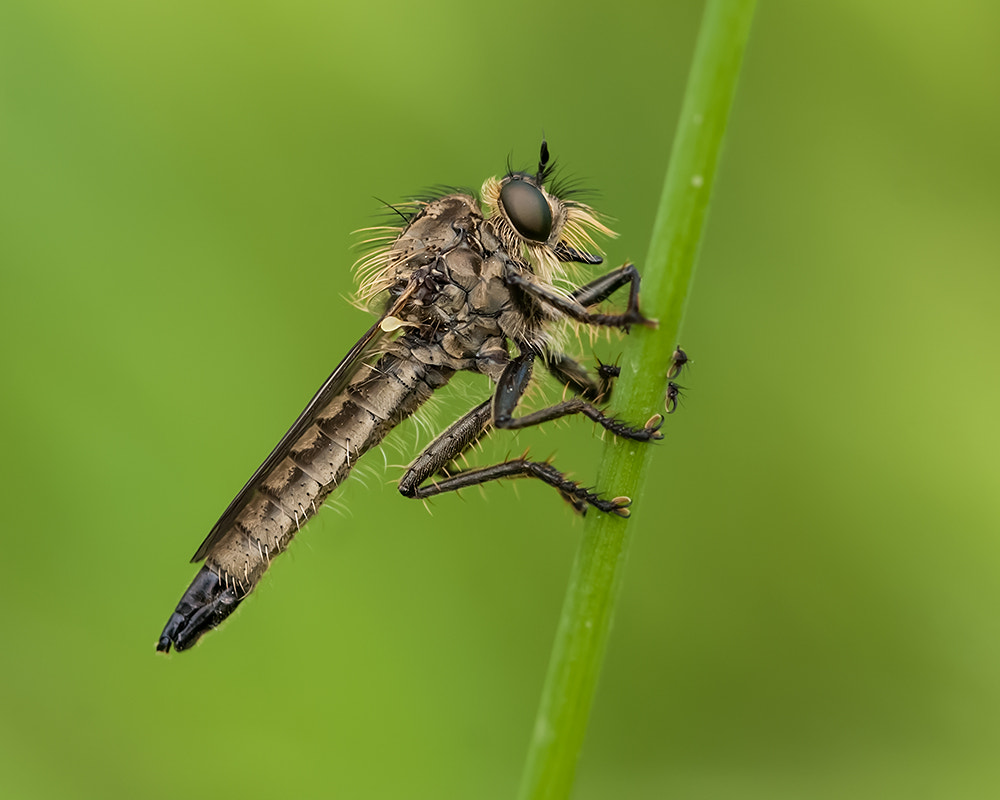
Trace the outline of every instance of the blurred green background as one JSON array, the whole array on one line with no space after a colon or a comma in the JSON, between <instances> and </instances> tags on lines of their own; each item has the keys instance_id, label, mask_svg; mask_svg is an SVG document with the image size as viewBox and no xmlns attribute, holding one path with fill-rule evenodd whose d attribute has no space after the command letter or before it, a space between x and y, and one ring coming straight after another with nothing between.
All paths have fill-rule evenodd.
<instances>
[{"instance_id":1,"label":"blurred green background","mask_svg":"<svg viewBox=\"0 0 1000 800\"><path fill-rule=\"evenodd\" d=\"M615 218L609 263L644 257L701 12L701 3L572 3L88 2L7 1L0 8L0 333L3 375L3 579L0 585L0 795L11 798L214 797L512 798L517 786L580 523L548 488L520 483L435 499L430 511L398 497L393 483L427 434L407 426L305 531L238 614L188 654L156 656L154 641L196 568L186 562L224 507L368 322L342 299L352 291L352 230L376 223L379 205L440 182L474 186L512 163L532 165L543 129L565 170L600 192L593 204ZM681 342L694 359L682 408L671 418L635 514L631 564L579 772L576 798L987 798L1000 794L1000 494L998 490L1000 294L1000 11L994 2L965 2L942 9L855 1L824 6L760 3ZM500 455L528 446L591 481L601 448L590 422L576 422L499 441ZM449 387L431 418L438 427L483 394L481 378Z\"/></svg>"}]
</instances>

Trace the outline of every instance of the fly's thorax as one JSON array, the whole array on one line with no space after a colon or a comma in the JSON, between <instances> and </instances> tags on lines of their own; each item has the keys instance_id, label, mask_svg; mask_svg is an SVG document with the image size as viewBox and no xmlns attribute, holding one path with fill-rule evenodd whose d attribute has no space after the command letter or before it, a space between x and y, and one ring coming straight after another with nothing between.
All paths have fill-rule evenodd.
<instances>
[{"instance_id":1,"label":"fly's thorax","mask_svg":"<svg viewBox=\"0 0 1000 800\"><path fill-rule=\"evenodd\" d=\"M446 367L453 370L473 370L493 374L492 366L500 351L506 352L507 337L520 339L526 328L525 315L519 300L504 279L508 262L497 253L484 258L479 248L465 241L440 254L401 313L403 334L397 341L402 348L399 354L429 366Z\"/></svg>"},{"instance_id":2,"label":"fly's thorax","mask_svg":"<svg viewBox=\"0 0 1000 800\"><path fill-rule=\"evenodd\" d=\"M493 365L506 337L521 338L526 329L523 299L508 285L507 276L511 270L524 271L527 265L515 265L491 231L483 227L483 218L475 199L466 194L453 194L427 202L387 249L382 280L393 315L382 322L406 334L400 345L408 355L421 363L453 369L494 372Z\"/></svg>"},{"instance_id":3,"label":"fly's thorax","mask_svg":"<svg viewBox=\"0 0 1000 800\"><path fill-rule=\"evenodd\" d=\"M359 280L358 299L363 305L387 290L398 297L416 277L418 279L432 267L442 254L466 242L475 242L482 216L478 203L468 194L456 193L425 202L421 201L403 205L414 210L414 215L403 228L373 228L374 235L366 242L375 248L355 264Z\"/></svg>"},{"instance_id":4,"label":"fly's thorax","mask_svg":"<svg viewBox=\"0 0 1000 800\"><path fill-rule=\"evenodd\" d=\"M475 237L482 215L478 204L472 196L464 194L453 194L427 202L401 233L391 247L390 256L396 279L405 281L416 265L426 261L425 256L432 260L438 254L454 247L463 240Z\"/></svg>"}]
</instances>

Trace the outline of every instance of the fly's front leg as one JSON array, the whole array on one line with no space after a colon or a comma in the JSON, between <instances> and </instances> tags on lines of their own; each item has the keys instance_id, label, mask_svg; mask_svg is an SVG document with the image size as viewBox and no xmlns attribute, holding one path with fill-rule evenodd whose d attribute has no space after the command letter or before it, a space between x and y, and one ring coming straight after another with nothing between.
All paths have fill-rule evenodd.
<instances>
[{"instance_id":1,"label":"fly's front leg","mask_svg":"<svg viewBox=\"0 0 1000 800\"><path fill-rule=\"evenodd\" d=\"M640 277L634 265L627 264L594 280L574 290L570 295L583 306L591 306L601 302L609 297L626 283L630 283L630 292L629 307L638 310L638 297Z\"/></svg>"},{"instance_id":2,"label":"fly's front leg","mask_svg":"<svg viewBox=\"0 0 1000 800\"><path fill-rule=\"evenodd\" d=\"M518 272L511 272L506 279L509 284L517 287L537 300L556 309L576 321L590 325L621 328L627 331L632 324L641 324L655 329L657 323L644 317L639 310L639 292L640 276L633 264L627 264L575 290L569 298L556 293L547 287L536 283ZM626 284L630 285L629 300L624 314L604 314L591 312L585 307L597 304Z\"/></svg>"},{"instance_id":3,"label":"fly's front leg","mask_svg":"<svg viewBox=\"0 0 1000 800\"><path fill-rule=\"evenodd\" d=\"M407 498L422 499L503 478L536 477L554 488L582 515L590 505L605 512L627 517L630 498L622 497L607 500L568 478L549 463L528 460L525 456L490 466L465 470L436 480L432 478L458 457L489 427L493 415L491 399L476 407L452 425L426 448L412 463L399 483L399 491Z\"/></svg>"},{"instance_id":4,"label":"fly's front leg","mask_svg":"<svg viewBox=\"0 0 1000 800\"><path fill-rule=\"evenodd\" d=\"M546 408L518 417L513 417L513 412L528 386L531 376L536 353L528 348L522 348L522 354L509 363L498 382L493 404L493 423L497 428L510 429L520 429L573 414L583 414L617 436L638 441L648 441L662 438L659 429L663 422L663 415L655 414L641 429L631 426L611 416L607 415L590 403L579 397L570 399Z\"/></svg>"}]
</instances>

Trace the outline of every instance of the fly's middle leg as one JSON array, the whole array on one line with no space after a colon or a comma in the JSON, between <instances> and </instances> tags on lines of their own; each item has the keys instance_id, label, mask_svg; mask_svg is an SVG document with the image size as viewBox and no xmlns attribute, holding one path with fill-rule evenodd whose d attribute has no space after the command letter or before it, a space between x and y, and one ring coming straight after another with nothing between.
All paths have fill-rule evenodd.
<instances>
[{"instance_id":1,"label":"fly's middle leg","mask_svg":"<svg viewBox=\"0 0 1000 800\"><path fill-rule=\"evenodd\" d=\"M656 414L641 428L632 426L604 413L594 405L579 397L570 399L519 417L513 417L514 410L529 385L536 353L526 347L520 355L509 363L499 380L494 398L493 423L499 429L519 429L578 413L586 416L617 436L638 441L649 441L663 438L659 430L663 422L663 415Z\"/></svg>"},{"instance_id":2,"label":"fly's middle leg","mask_svg":"<svg viewBox=\"0 0 1000 800\"><path fill-rule=\"evenodd\" d=\"M542 356L545 366L554 377L567 388L587 400L598 403L607 402L611 395L614 379L620 375L620 368L614 365L599 362L595 380L586 368L574 359L562 353L554 353L546 351Z\"/></svg>"}]
</instances>

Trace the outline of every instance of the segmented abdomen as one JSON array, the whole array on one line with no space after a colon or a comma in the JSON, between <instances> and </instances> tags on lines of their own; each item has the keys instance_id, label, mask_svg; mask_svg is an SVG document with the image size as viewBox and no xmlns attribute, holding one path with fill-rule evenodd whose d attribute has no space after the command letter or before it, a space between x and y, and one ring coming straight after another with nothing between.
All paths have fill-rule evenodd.
<instances>
[{"instance_id":1,"label":"segmented abdomen","mask_svg":"<svg viewBox=\"0 0 1000 800\"><path fill-rule=\"evenodd\" d=\"M206 556L206 567L218 574L226 586L233 585L246 595L258 581L273 557L284 551L299 528L315 513L332 490L345 480L358 458L381 441L392 428L415 411L431 394L433 390L447 382L452 372L384 353L374 365L362 365L349 385L319 412L316 421L293 445L288 455L261 479L258 491Z\"/></svg>"}]
</instances>

